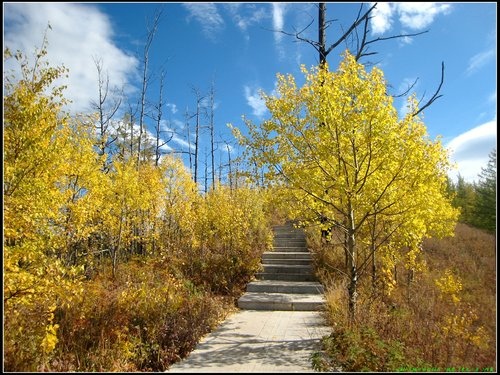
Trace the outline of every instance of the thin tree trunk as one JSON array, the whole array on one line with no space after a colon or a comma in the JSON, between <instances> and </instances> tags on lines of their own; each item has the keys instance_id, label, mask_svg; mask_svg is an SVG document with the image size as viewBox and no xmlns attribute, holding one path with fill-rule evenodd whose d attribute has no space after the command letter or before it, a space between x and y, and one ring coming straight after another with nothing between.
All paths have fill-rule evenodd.
<instances>
[{"instance_id":1,"label":"thin tree trunk","mask_svg":"<svg viewBox=\"0 0 500 375\"><path fill-rule=\"evenodd\" d=\"M199 120L200 114L199 112L200 108L199 101L197 101L196 123L195 134L195 140L194 161L194 181L196 185L198 181L198 169L199 139L199 133L200 125Z\"/></svg>"},{"instance_id":2,"label":"thin tree trunk","mask_svg":"<svg viewBox=\"0 0 500 375\"><path fill-rule=\"evenodd\" d=\"M211 145L211 160L212 182L212 189L216 188L215 187L215 170L214 151L215 153L214 146L214 104L215 106L214 99L215 94L214 89L214 84L212 81L212 84L210 94L210 123Z\"/></svg>"},{"instance_id":3,"label":"thin tree trunk","mask_svg":"<svg viewBox=\"0 0 500 375\"><path fill-rule=\"evenodd\" d=\"M348 236L347 240L348 258L349 284L348 288L349 300L349 317L351 322L355 320L356 313L358 292L357 291L358 276L356 253L355 232L354 213L351 202L348 202Z\"/></svg>"},{"instance_id":4,"label":"thin tree trunk","mask_svg":"<svg viewBox=\"0 0 500 375\"><path fill-rule=\"evenodd\" d=\"M188 151L189 159L189 167L191 174L193 170L192 154L190 139L190 132L189 119L189 115L188 108L186 108L185 117L185 123L187 134Z\"/></svg>"},{"instance_id":5,"label":"thin tree trunk","mask_svg":"<svg viewBox=\"0 0 500 375\"><path fill-rule=\"evenodd\" d=\"M319 48L318 46L320 67L323 67L326 62L326 58L327 54L325 45L326 41L325 33L326 27L325 21L326 7L326 3L319 3L318 26L318 36Z\"/></svg>"},{"instance_id":6,"label":"thin tree trunk","mask_svg":"<svg viewBox=\"0 0 500 375\"><path fill-rule=\"evenodd\" d=\"M162 11L161 10L156 12L153 20L152 27L148 29L148 32L144 49L143 59L142 80L140 103L139 130L138 145L137 164L137 168L139 168L140 162L141 146L142 140L142 136L144 132L144 121L146 102L146 96L149 80L148 74L149 58L149 50L157 30ZM144 156L145 159L145 153Z\"/></svg>"}]
</instances>

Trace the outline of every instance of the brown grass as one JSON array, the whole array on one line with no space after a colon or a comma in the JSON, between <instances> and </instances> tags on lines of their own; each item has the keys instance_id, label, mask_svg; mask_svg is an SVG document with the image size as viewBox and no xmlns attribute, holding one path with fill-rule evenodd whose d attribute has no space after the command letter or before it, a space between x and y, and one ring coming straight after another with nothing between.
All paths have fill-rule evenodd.
<instances>
[{"instance_id":1,"label":"brown grass","mask_svg":"<svg viewBox=\"0 0 500 375\"><path fill-rule=\"evenodd\" d=\"M101 274L86 283L84 297L79 303L56 311L56 320L60 326L58 334L59 343L51 361L38 370L63 372L72 371L97 372L165 371L173 363L184 357L193 350L199 339L212 330L232 311L234 304L232 297L217 296L198 290L187 281L174 278L166 269L152 262L138 261L129 262L120 266L117 279L112 279L108 273Z\"/></svg>"},{"instance_id":2,"label":"brown grass","mask_svg":"<svg viewBox=\"0 0 500 375\"><path fill-rule=\"evenodd\" d=\"M445 371L449 369L496 369L496 251L495 236L463 224L458 224L453 238L425 240L423 248L428 271L417 274L411 284L400 282L390 296L373 289L370 279L366 276L360 280L358 309L355 322L348 321L346 279L338 270L345 270L343 255L331 245L320 246L317 237L311 236L309 244L315 251L319 275L327 287L327 307L326 316L332 327L332 335L323 340L323 352L314 363L318 370L341 369L345 371L392 371L413 369ZM462 280L463 288L459 293L460 301L456 303L442 294L435 284L435 280L443 276L445 269L449 269ZM406 280L404 269L399 267L400 280Z\"/></svg>"}]
</instances>

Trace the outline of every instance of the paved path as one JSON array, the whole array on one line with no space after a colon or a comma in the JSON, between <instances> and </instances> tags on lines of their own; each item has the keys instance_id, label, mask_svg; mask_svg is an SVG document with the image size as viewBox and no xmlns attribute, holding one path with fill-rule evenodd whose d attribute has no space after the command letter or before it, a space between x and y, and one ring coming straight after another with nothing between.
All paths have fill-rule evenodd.
<instances>
[{"instance_id":1,"label":"paved path","mask_svg":"<svg viewBox=\"0 0 500 375\"><path fill-rule=\"evenodd\" d=\"M316 311L271 311L241 310L228 318L214 331L204 338L187 358L180 362L173 365L167 372L211 372L215 373L228 372L313 372L310 356L319 349L321 337L330 333L330 328L324 325L324 321L320 312Z\"/></svg>"}]
</instances>

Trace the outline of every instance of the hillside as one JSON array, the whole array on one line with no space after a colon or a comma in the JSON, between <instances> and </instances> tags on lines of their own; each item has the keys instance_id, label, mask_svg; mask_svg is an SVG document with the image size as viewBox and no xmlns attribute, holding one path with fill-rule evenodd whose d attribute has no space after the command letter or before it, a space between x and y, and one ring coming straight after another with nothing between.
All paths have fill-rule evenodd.
<instances>
[{"instance_id":1,"label":"hillside","mask_svg":"<svg viewBox=\"0 0 500 375\"><path fill-rule=\"evenodd\" d=\"M365 279L360 294L360 304L356 322L350 325L347 319L345 295L342 278L334 271L335 258L325 257L324 251L318 250L318 258L327 259L328 269L320 266L324 281L328 284L327 296L329 303L327 317L332 324L333 334L323 341L323 350L314 358L317 370L341 369L345 371L410 371L416 369L420 371L456 371L468 369L472 371L496 371L496 237L478 229L458 223L453 238L424 240L423 251L426 267L422 272L414 274L412 281L408 283L408 274L400 267L397 287L389 296L383 293L373 293L371 282Z\"/></svg>"}]
</instances>

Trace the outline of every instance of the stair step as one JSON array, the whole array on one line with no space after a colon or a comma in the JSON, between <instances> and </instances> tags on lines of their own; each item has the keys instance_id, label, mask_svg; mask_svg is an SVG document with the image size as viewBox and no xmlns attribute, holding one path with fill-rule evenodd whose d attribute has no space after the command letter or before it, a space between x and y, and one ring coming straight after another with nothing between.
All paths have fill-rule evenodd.
<instances>
[{"instance_id":1,"label":"stair step","mask_svg":"<svg viewBox=\"0 0 500 375\"><path fill-rule=\"evenodd\" d=\"M275 259L264 259L263 263L266 265L296 265L309 266L313 263L311 259L301 259L291 258L281 257L283 258Z\"/></svg>"},{"instance_id":2,"label":"stair step","mask_svg":"<svg viewBox=\"0 0 500 375\"><path fill-rule=\"evenodd\" d=\"M272 252L294 252L305 253L309 253L309 252L305 246L274 246Z\"/></svg>"},{"instance_id":3,"label":"stair step","mask_svg":"<svg viewBox=\"0 0 500 375\"><path fill-rule=\"evenodd\" d=\"M256 274L257 280L249 283L246 292L238 301L238 307L242 309L255 310L316 311L322 309L325 302L323 286L318 282L313 272L312 257L307 247L305 232L299 228L295 228L290 224L273 227L274 235L274 250L263 253L262 258L262 271Z\"/></svg>"},{"instance_id":4,"label":"stair step","mask_svg":"<svg viewBox=\"0 0 500 375\"><path fill-rule=\"evenodd\" d=\"M312 269L311 265L299 265L277 264L268 264L264 263L263 266L263 272L270 273L301 273L305 274L312 273L313 269Z\"/></svg>"},{"instance_id":5,"label":"stair step","mask_svg":"<svg viewBox=\"0 0 500 375\"><path fill-rule=\"evenodd\" d=\"M260 272L255 275L258 280L275 280L298 281L317 281L316 277L312 274L294 273L274 273L264 272Z\"/></svg>"},{"instance_id":6,"label":"stair step","mask_svg":"<svg viewBox=\"0 0 500 375\"><path fill-rule=\"evenodd\" d=\"M298 281L260 280L251 282L247 286L247 292L257 292L274 293L297 294L324 294L324 289L323 285L318 282L312 281Z\"/></svg>"},{"instance_id":7,"label":"stair step","mask_svg":"<svg viewBox=\"0 0 500 375\"><path fill-rule=\"evenodd\" d=\"M293 238L285 237L283 238L274 238L273 240L274 244L291 244L299 246L302 245L306 246L306 239L304 238Z\"/></svg>"},{"instance_id":8,"label":"stair step","mask_svg":"<svg viewBox=\"0 0 500 375\"><path fill-rule=\"evenodd\" d=\"M273 259L287 259L308 260L312 260L312 255L308 252L278 252L273 251L271 252L265 252L262 254L262 258L265 262L266 261Z\"/></svg>"},{"instance_id":9,"label":"stair step","mask_svg":"<svg viewBox=\"0 0 500 375\"><path fill-rule=\"evenodd\" d=\"M304 233L288 232L275 232L274 235L274 239L294 239L305 240L306 238Z\"/></svg>"},{"instance_id":10,"label":"stair step","mask_svg":"<svg viewBox=\"0 0 500 375\"><path fill-rule=\"evenodd\" d=\"M243 309L252 310L268 310L291 311L314 311L321 310L324 305L325 301L324 297L321 295L297 294L265 293L245 293L238 301L238 307Z\"/></svg>"}]
</instances>

